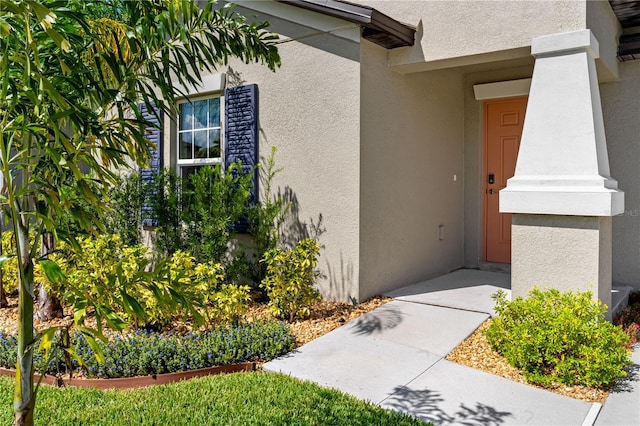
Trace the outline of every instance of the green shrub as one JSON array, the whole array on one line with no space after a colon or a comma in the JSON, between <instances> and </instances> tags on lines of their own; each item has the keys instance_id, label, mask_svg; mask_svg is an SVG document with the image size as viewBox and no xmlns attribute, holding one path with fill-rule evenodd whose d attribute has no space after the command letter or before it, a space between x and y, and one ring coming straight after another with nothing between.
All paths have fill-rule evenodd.
<instances>
[{"instance_id":1,"label":"green shrub","mask_svg":"<svg viewBox=\"0 0 640 426\"><path fill-rule=\"evenodd\" d=\"M145 197L145 193L150 190L148 184L143 183L139 172L134 172L125 176L121 176L118 184L114 185L109 192L109 197L108 208L104 215L105 226L107 233L119 235L125 245L132 246L142 244L141 231L142 209Z\"/></svg>"},{"instance_id":2,"label":"green shrub","mask_svg":"<svg viewBox=\"0 0 640 426\"><path fill-rule=\"evenodd\" d=\"M105 358L105 363L99 364L85 337L79 333L72 335L71 344L76 354L86 363L81 367L77 360L72 360L72 367L75 373L82 371L89 377L107 378L126 377L175 372L248 361L267 361L291 351L295 345L295 338L288 327L280 322L270 321L216 328L210 331L189 333L184 335L170 333L164 334L141 330L128 335L112 335L108 343L98 342ZM38 350L34 355L34 362L37 369L53 375L68 373L67 365L60 345L54 345L49 360L45 359L42 352ZM17 339L12 335L4 335L0 332L0 366L7 368L15 368L17 352Z\"/></svg>"},{"instance_id":3,"label":"green shrub","mask_svg":"<svg viewBox=\"0 0 640 426\"><path fill-rule=\"evenodd\" d=\"M558 382L567 385L580 385L604 387L612 386L617 379L626 376L625 368L630 364L629 353L625 346L629 340L626 334L618 327L605 320L606 307L593 301L591 293L562 293L555 289L545 290L533 289L527 299L518 298L508 303L504 291L495 295L497 316L486 331L487 340L495 350L504 356L510 364L519 369L530 382L542 385Z\"/></svg>"},{"instance_id":4,"label":"green shrub","mask_svg":"<svg viewBox=\"0 0 640 426\"><path fill-rule=\"evenodd\" d=\"M316 240L308 238L300 241L293 247L288 250L278 248L267 251L263 260L267 266L266 276L261 285L268 292L270 312L277 317L292 320L297 317L302 318L308 316L310 312L310 307L315 301L320 299L320 295L312 286L316 277L315 269L320 248Z\"/></svg>"},{"instance_id":5,"label":"green shrub","mask_svg":"<svg viewBox=\"0 0 640 426\"><path fill-rule=\"evenodd\" d=\"M224 283L225 274L222 265L212 262L198 263L195 258L188 253L178 250L156 272L158 287L164 292L172 291L168 287L179 288L182 295L193 301L198 301L200 312L209 322L222 323L236 321L246 312L250 298L250 290L248 286L242 286ZM155 295L143 288L140 298L147 301L147 306L156 302ZM162 314L155 322L160 323L170 319L175 313L172 308Z\"/></svg>"},{"instance_id":6,"label":"green shrub","mask_svg":"<svg viewBox=\"0 0 640 426\"><path fill-rule=\"evenodd\" d=\"M89 300L93 304L112 307L122 306L124 289L129 293L146 277L141 274L150 262L146 256L146 248L142 246L127 247L118 235L102 235L98 237L85 237L77 239L78 249L63 243L59 244L56 252L49 257L57 263L65 274L66 278L61 285L51 283L46 280L46 289L60 300L69 302L83 298Z\"/></svg>"},{"instance_id":7,"label":"green shrub","mask_svg":"<svg viewBox=\"0 0 640 426\"><path fill-rule=\"evenodd\" d=\"M92 306L119 307L132 307L119 314L140 326L162 325L171 321L175 315L196 314L216 323L233 321L245 313L249 300L249 287L223 284L224 268L215 262L198 263L189 253L177 251L167 260L158 264L154 272L147 272L150 262L147 248L140 245L130 247L124 244L118 235L103 235L78 239L79 251L60 243L59 251L51 256L60 266L67 277L62 286L52 286L49 282L47 289L60 299L71 303L75 300L86 299Z\"/></svg>"},{"instance_id":8,"label":"green shrub","mask_svg":"<svg viewBox=\"0 0 640 426\"><path fill-rule=\"evenodd\" d=\"M272 194L273 179L284 169L276 167L275 161L276 147L273 146L270 154L265 160L264 165L258 165L262 194L258 201L249 210L249 231L251 235L255 251L254 258L258 261L252 262L252 278L259 284L266 276L266 264L260 261L268 251L278 247L280 240L280 229L291 206L284 199L280 193Z\"/></svg>"},{"instance_id":9,"label":"green shrub","mask_svg":"<svg viewBox=\"0 0 640 426\"><path fill-rule=\"evenodd\" d=\"M251 174L242 174L241 163L233 163L224 171L220 165L201 167L193 174L182 180L172 171L165 171L158 176L156 198L153 204L153 215L159 220L155 244L157 253L162 257L167 257L179 250L190 252L199 262L213 262L224 263L232 233L232 225L247 213L251 184Z\"/></svg>"},{"instance_id":10,"label":"green shrub","mask_svg":"<svg viewBox=\"0 0 640 426\"><path fill-rule=\"evenodd\" d=\"M174 170L163 168L155 177L153 185L153 194L151 198L151 217L157 220L156 237L154 241L154 252L161 258L166 258L179 250L186 250L187 248L184 239L184 228L181 217L182 205L182 180L179 178Z\"/></svg>"}]
</instances>

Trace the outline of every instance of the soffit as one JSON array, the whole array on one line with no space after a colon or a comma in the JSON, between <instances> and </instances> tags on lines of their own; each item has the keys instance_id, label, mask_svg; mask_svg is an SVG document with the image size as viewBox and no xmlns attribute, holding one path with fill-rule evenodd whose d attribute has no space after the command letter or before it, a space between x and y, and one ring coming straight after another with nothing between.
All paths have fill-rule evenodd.
<instances>
[{"instance_id":1,"label":"soffit","mask_svg":"<svg viewBox=\"0 0 640 426\"><path fill-rule=\"evenodd\" d=\"M388 49L413 45L415 37L415 28L406 24L404 24L370 7L359 5L341 0L279 0L280 2L320 13L326 15L342 19L359 25L361 29L361 34L363 38Z\"/></svg>"},{"instance_id":2,"label":"soffit","mask_svg":"<svg viewBox=\"0 0 640 426\"><path fill-rule=\"evenodd\" d=\"M620 37L619 43L618 58L622 61L640 59L640 0L608 0L615 14L623 29L623 33Z\"/></svg>"}]
</instances>

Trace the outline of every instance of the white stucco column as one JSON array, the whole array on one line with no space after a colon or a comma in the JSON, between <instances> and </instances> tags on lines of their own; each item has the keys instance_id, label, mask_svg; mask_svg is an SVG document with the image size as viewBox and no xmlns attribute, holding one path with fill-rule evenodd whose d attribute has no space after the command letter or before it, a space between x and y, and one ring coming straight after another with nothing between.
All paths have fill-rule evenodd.
<instances>
[{"instance_id":1,"label":"white stucco column","mask_svg":"<svg viewBox=\"0 0 640 426\"><path fill-rule=\"evenodd\" d=\"M608 158L595 60L599 54L598 42L589 30L543 36L532 41L532 54L536 59L515 174L500 193L500 212L513 213L512 232L512 290L514 297L525 296L533 286L554 287L564 290L591 291L606 304L610 305L611 281L611 217L624 212L624 192L617 190L617 183L610 175Z\"/></svg>"}]
</instances>

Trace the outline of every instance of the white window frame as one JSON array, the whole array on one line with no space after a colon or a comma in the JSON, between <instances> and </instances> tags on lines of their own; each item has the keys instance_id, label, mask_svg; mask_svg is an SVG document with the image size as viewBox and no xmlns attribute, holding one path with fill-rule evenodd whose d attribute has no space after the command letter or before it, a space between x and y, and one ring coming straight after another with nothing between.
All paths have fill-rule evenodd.
<instances>
[{"instance_id":1,"label":"white window frame","mask_svg":"<svg viewBox=\"0 0 640 426\"><path fill-rule=\"evenodd\" d=\"M180 159L181 139L181 133L186 132L195 130L193 129L182 131L180 127L182 119L179 111L176 122L176 139L175 143L176 163L176 171L178 175L182 177L182 167L196 167L208 165L222 164L224 155L224 100L223 93L208 93L181 99L177 102L178 110L181 104L192 103L203 100L216 98L220 99L219 116L219 127L206 127L202 129L219 129L220 133L220 156L211 158L202 158Z\"/></svg>"}]
</instances>

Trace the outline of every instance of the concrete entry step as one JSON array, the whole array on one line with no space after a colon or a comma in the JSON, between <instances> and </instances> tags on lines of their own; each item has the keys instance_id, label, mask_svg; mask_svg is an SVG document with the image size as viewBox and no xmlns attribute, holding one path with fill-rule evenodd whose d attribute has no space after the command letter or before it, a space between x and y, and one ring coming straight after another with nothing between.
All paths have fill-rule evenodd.
<instances>
[{"instance_id":1,"label":"concrete entry step","mask_svg":"<svg viewBox=\"0 0 640 426\"><path fill-rule=\"evenodd\" d=\"M612 288L611 306L610 309L613 315L617 314L624 309L627 305L629 296L635 290L632 286L617 285L613 285Z\"/></svg>"},{"instance_id":2,"label":"concrete entry step","mask_svg":"<svg viewBox=\"0 0 640 426\"><path fill-rule=\"evenodd\" d=\"M495 304L491 296L500 290L504 290L510 299L511 295L510 287L511 283L510 274L503 271L499 272L473 269L461 269L445 275L387 292L385 296L391 297L397 300L484 313L495 316L494 308ZM620 312L627 304L629 294L634 290L631 286L613 285L610 310L614 314Z\"/></svg>"},{"instance_id":3,"label":"concrete entry step","mask_svg":"<svg viewBox=\"0 0 640 426\"><path fill-rule=\"evenodd\" d=\"M501 289L511 297L510 288L510 274L469 269L461 269L445 275L419 283L391 291L384 294L397 300L483 313L494 316L494 303L491 296Z\"/></svg>"}]
</instances>

